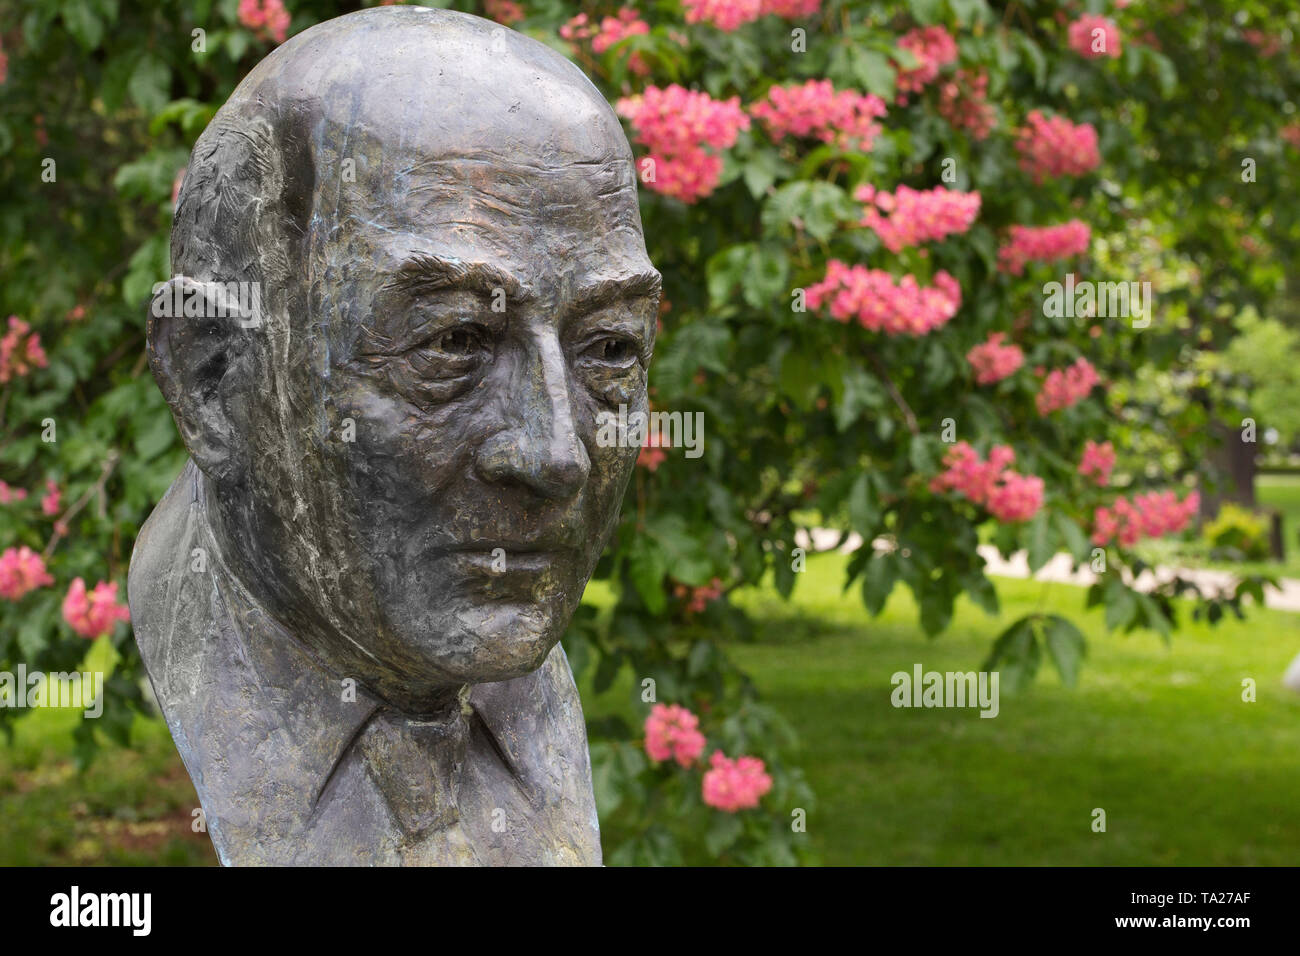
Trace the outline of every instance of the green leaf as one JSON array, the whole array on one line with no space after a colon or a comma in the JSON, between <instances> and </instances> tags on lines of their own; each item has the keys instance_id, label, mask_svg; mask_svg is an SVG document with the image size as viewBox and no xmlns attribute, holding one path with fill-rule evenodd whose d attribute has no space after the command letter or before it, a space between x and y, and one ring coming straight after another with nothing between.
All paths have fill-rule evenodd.
<instances>
[{"instance_id":1,"label":"green leaf","mask_svg":"<svg viewBox=\"0 0 1300 956\"><path fill-rule=\"evenodd\" d=\"M980 571L974 571L965 576L963 581L969 598L989 615L995 616L1001 612L996 588L986 575Z\"/></svg>"},{"instance_id":2,"label":"green leaf","mask_svg":"<svg viewBox=\"0 0 1300 956\"><path fill-rule=\"evenodd\" d=\"M1137 612L1137 603L1134 592L1120 580L1118 576L1108 579L1105 588L1105 622L1108 629L1112 631L1127 628L1133 620Z\"/></svg>"},{"instance_id":3,"label":"green leaf","mask_svg":"<svg viewBox=\"0 0 1300 956\"><path fill-rule=\"evenodd\" d=\"M896 73L888 57L878 51L855 47L851 54L850 67L854 75L866 92L879 96L888 103L893 101L895 92Z\"/></svg>"},{"instance_id":4,"label":"green leaf","mask_svg":"<svg viewBox=\"0 0 1300 956\"><path fill-rule=\"evenodd\" d=\"M1013 623L996 640L989 657L982 666L983 671L998 671L1000 675L1000 685L1009 692L1015 693L1030 685L1041 662L1041 651L1038 644L1036 631L1039 619L1037 615L1029 615Z\"/></svg>"},{"instance_id":5,"label":"green leaf","mask_svg":"<svg viewBox=\"0 0 1300 956\"><path fill-rule=\"evenodd\" d=\"M842 432L848 429L860 416L864 411L881 407L885 400L885 393L877 379L858 366L848 365L841 376L842 395L835 409L835 422L837 430Z\"/></svg>"},{"instance_id":6,"label":"green leaf","mask_svg":"<svg viewBox=\"0 0 1300 956\"><path fill-rule=\"evenodd\" d=\"M1028 527L1028 562L1031 573L1037 572L1056 554L1056 541L1049 520L1047 511L1040 511L1031 521Z\"/></svg>"},{"instance_id":7,"label":"green leaf","mask_svg":"<svg viewBox=\"0 0 1300 956\"><path fill-rule=\"evenodd\" d=\"M664 578L668 570L668 559L662 548L647 535L637 535L628 547L628 571L634 586L649 611L656 615L663 613L666 607L666 595L664 585Z\"/></svg>"},{"instance_id":8,"label":"green leaf","mask_svg":"<svg viewBox=\"0 0 1300 956\"><path fill-rule=\"evenodd\" d=\"M85 51L97 50L104 35L104 24L93 8L91 0L65 0L62 9L62 17L69 32Z\"/></svg>"},{"instance_id":9,"label":"green leaf","mask_svg":"<svg viewBox=\"0 0 1300 956\"><path fill-rule=\"evenodd\" d=\"M756 309L769 309L776 303L786 304L788 300L790 267L788 253L782 245L767 243L753 249L746 266L746 271L742 281L742 294L746 302Z\"/></svg>"},{"instance_id":10,"label":"green leaf","mask_svg":"<svg viewBox=\"0 0 1300 956\"><path fill-rule=\"evenodd\" d=\"M742 244L728 247L710 258L706 265L706 280L710 302L715 306L725 303L730 299L732 291L743 280L750 263L753 244Z\"/></svg>"},{"instance_id":11,"label":"green leaf","mask_svg":"<svg viewBox=\"0 0 1300 956\"><path fill-rule=\"evenodd\" d=\"M1080 630L1069 620L1058 615L1050 615L1044 621L1044 634L1048 653L1064 684L1071 687L1076 685L1082 659L1086 654L1086 639Z\"/></svg>"},{"instance_id":12,"label":"green leaf","mask_svg":"<svg viewBox=\"0 0 1300 956\"><path fill-rule=\"evenodd\" d=\"M752 196L757 199L763 197L779 176L786 171L787 164L783 163L773 150L763 149L755 152L744 163L742 176Z\"/></svg>"},{"instance_id":13,"label":"green leaf","mask_svg":"<svg viewBox=\"0 0 1300 956\"><path fill-rule=\"evenodd\" d=\"M875 554L868 561L865 568L862 585L862 593L864 604L869 613L874 617L880 614L899 577L897 557L893 553ZM863 547L871 548L870 542Z\"/></svg>"},{"instance_id":14,"label":"green leaf","mask_svg":"<svg viewBox=\"0 0 1300 956\"><path fill-rule=\"evenodd\" d=\"M864 471L857 477L850 491L848 502L850 526L867 540L865 546L870 547L871 538L875 535L879 517L879 509L875 501L875 497L868 473Z\"/></svg>"},{"instance_id":15,"label":"green leaf","mask_svg":"<svg viewBox=\"0 0 1300 956\"><path fill-rule=\"evenodd\" d=\"M1067 549L1071 555L1077 559L1086 560L1090 556L1091 543L1080 527L1074 520L1063 514L1057 513L1054 518L1056 527L1064 541Z\"/></svg>"},{"instance_id":16,"label":"green leaf","mask_svg":"<svg viewBox=\"0 0 1300 956\"><path fill-rule=\"evenodd\" d=\"M693 535L684 518L680 514L664 513L652 520L647 527L647 532L661 547L667 563L667 570L673 579L689 586L701 586L709 583L713 572L712 562L701 541Z\"/></svg>"},{"instance_id":17,"label":"green leaf","mask_svg":"<svg viewBox=\"0 0 1300 956\"><path fill-rule=\"evenodd\" d=\"M734 814L719 811L713 814L713 819L705 835L705 844L708 851L715 858L719 856L739 839L743 831L743 825L739 817Z\"/></svg>"},{"instance_id":18,"label":"green leaf","mask_svg":"<svg viewBox=\"0 0 1300 956\"><path fill-rule=\"evenodd\" d=\"M170 71L167 65L155 56L145 54L137 63L128 82L127 89L132 100L148 114L152 115L163 108L169 100Z\"/></svg>"},{"instance_id":19,"label":"green leaf","mask_svg":"<svg viewBox=\"0 0 1300 956\"><path fill-rule=\"evenodd\" d=\"M1145 593L1133 591L1137 606L1141 613L1142 619L1146 626L1158 632L1167 643L1172 633L1171 623L1162 610L1158 602Z\"/></svg>"},{"instance_id":20,"label":"green leaf","mask_svg":"<svg viewBox=\"0 0 1300 956\"><path fill-rule=\"evenodd\" d=\"M1036 43L1026 35L1018 32L1016 35L1020 51L1028 61L1033 73L1035 86L1042 88L1045 82L1047 63L1044 55Z\"/></svg>"},{"instance_id":21,"label":"green leaf","mask_svg":"<svg viewBox=\"0 0 1300 956\"><path fill-rule=\"evenodd\" d=\"M916 595L920 610L919 620L927 637L933 637L943 632L950 624L954 609L954 596L951 591L928 586Z\"/></svg>"}]
</instances>

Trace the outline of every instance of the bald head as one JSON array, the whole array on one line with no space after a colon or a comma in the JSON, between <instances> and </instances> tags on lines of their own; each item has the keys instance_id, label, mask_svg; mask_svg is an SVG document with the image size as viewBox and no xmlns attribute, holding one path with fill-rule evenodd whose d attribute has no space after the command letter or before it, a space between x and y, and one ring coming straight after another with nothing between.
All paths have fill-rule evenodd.
<instances>
[{"instance_id":1,"label":"bald head","mask_svg":"<svg viewBox=\"0 0 1300 956\"><path fill-rule=\"evenodd\" d=\"M561 171L582 173L588 203L635 192L631 151L615 114L596 88L573 64L545 45L486 20L457 12L410 7L369 9L317 25L288 40L254 68L199 139L180 195L173 237L173 272L226 282L250 265L248 243L267 237L247 226L251 216L280 215L291 240L304 239L313 227L335 228L338 219L372 207L378 187L402 209L437 200L438 191L482 190L484 204L508 215L544 199L536 187ZM291 254L279 263L280 250L258 246L268 265L292 271ZM635 207L622 202L617 213L640 227ZM255 276L276 285L278 275Z\"/></svg>"}]
</instances>

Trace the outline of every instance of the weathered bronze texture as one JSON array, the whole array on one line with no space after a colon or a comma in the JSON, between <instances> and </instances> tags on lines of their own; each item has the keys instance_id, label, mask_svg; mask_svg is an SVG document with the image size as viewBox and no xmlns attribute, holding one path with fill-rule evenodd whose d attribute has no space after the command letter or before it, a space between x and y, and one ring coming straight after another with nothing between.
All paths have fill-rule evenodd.
<instances>
[{"instance_id":1,"label":"weathered bronze texture","mask_svg":"<svg viewBox=\"0 0 1300 956\"><path fill-rule=\"evenodd\" d=\"M613 526L638 449L595 441L601 411L646 411L646 378L656 324L660 278L645 254L631 151L614 112L578 69L544 45L476 16L400 6L367 10L314 26L280 46L250 73L194 145L172 230L172 279L155 291L147 333L150 364L192 459L141 531L128 586L136 636L164 715L198 791L214 846L225 864L600 863L600 848L582 711L560 640ZM251 288L252 309L226 308Z\"/></svg>"}]
</instances>

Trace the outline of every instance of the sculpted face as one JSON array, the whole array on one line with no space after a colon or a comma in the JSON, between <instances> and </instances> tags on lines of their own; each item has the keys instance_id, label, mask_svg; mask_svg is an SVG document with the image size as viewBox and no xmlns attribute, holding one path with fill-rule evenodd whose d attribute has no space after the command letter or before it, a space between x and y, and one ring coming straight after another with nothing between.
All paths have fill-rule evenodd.
<instances>
[{"instance_id":1,"label":"sculpted face","mask_svg":"<svg viewBox=\"0 0 1300 956\"><path fill-rule=\"evenodd\" d=\"M428 709L457 685L514 678L538 667L562 635L614 524L638 449L597 444L598 413L646 410L646 376L657 318L659 279L644 251L630 149L610 108L578 72L541 46L471 17L445 21L423 34L404 16L381 21L407 25L400 43L366 46L368 61L350 58L345 37L331 50L282 48L299 99L284 109L308 132L314 193L297 204L312 210L291 271L297 288L279 298L269 289L271 322L242 334L269 336L249 375L264 382L228 402L239 467L210 490L228 559L266 606L332 667L413 713Z\"/></svg>"}]
</instances>

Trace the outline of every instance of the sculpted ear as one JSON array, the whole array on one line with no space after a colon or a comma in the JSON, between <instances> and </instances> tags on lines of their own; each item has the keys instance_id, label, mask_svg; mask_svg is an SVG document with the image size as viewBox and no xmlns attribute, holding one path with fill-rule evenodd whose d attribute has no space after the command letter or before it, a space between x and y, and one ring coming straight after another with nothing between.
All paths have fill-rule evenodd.
<instances>
[{"instance_id":1,"label":"sculpted ear","mask_svg":"<svg viewBox=\"0 0 1300 956\"><path fill-rule=\"evenodd\" d=\"M231 420L231 408L241 406L233 391L242 384L236 380L248 329L260 324L260 305L255 294L240 294L241 287L250 286L256 293L256 284L199 282L183 275L157 285L150 301L147 328L147 349L151 370L172 412L183 441L196 465L213 480L226 481L235 475L237 463L242 460L239 423Z\"/></svg>"}]
</instances>

